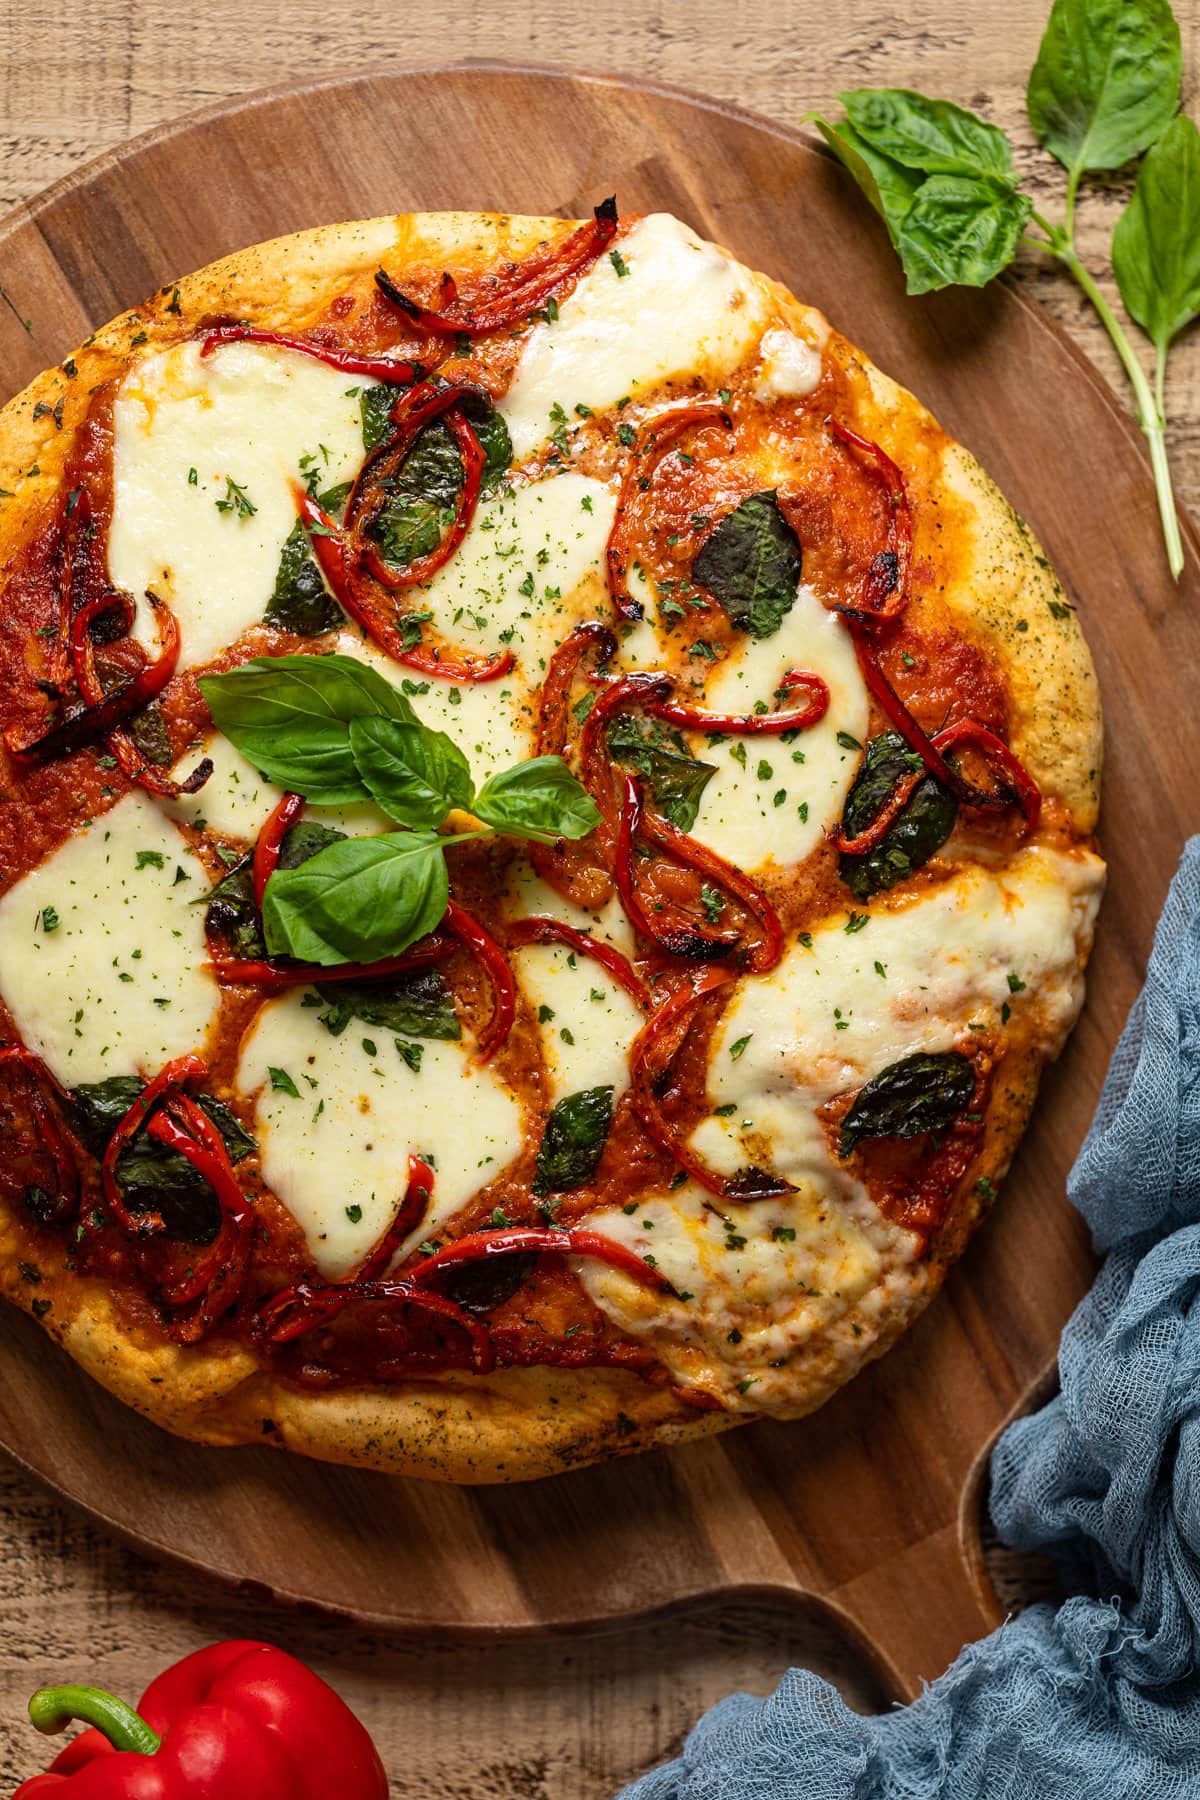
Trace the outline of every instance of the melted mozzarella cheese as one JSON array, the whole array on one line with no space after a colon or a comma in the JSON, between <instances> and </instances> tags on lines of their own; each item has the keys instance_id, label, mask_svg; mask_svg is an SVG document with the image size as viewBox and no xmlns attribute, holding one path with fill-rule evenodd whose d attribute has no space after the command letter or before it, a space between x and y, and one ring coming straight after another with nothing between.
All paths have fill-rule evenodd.
<instances>
[{"instance_id":1,"label":"melted mozzarella cheese","mask_svg":"<svg viewBox=\"0 0 1200 1800\"><path fill-rule=\"evenodd\" d=\"M822 359L820 349L790 331L773 327L764 333L760 345L761 365L755 387L756 398L765 403L778 398L803 397L813 391L822 379Z\"/></svg>"},{"instance_id":2,"label":"melted mozzarella cheese","mask_svg":"<svg viewBox=\"0 0 1200 1800\"><path fill-rule=\"evenodd\" d=\"M147 797L135 792L71 839L0 899L0 990L25 1043L42 1057L59 1080L70 1086L120 1075L150 1075L169 1059L200 1047L219 1007L219 989L205 968L204 908L191 904L208 891L204 870L177 830Z\"/></svg>"},{"instance_id":3,"label":"melted mozzarella cheese","mask_svg":"<svg viewBox=\"0 0 1200 1800\"><path fill-rule=\"evenodd\" d=\"M827 1159L815 1108L834 1095L854 1090L908 1053L950 1051L975 1025L999 1027L1002 1007L1035 1006L1039 1038L1053 1055L1076 1018L1082 999L1081 963L1090 940L1104 877L1100 859L1031 847L996 874L972 865L912 904L893 910L876 906L863 928L847 934L848 915L813 932L810 948L795 942L774 974L744 984L713 1036L708 1087L714 1106L735 1105L732 1116L707 1118L693 1135L693 1144L712 1165L728 1173L749 1163L771 1166L790 1180L810 1178L813 1166ZM1026 985L1014 993L1009 977Z\"/></svg>"},{"instance_id":4,"label":"melted mozzarella cheese","mask_svg":"<svg viewBox=\"0 0 1200 1800\"><path fill-rule=\"evenodd\" d=\"M830 1191L823 1185L806 1185L783 1199L717 1208L696 1184L640 1201L630 1214L617 1207L588 1216L587 1226L649 1259L673 1286L674 1296L653 1292L598 1260L579 1257L573 1265L591 1298L621 1329L648 1340L679 1382L702 1389L734 1411L787 1411L795 1391L796 1362L810 1347L825 1356L841 1350L847 1362L860 1361L890 1305L901 1270L910 1289L921 1287L921 1273L910 1268L917 1240L882 1221L856 1183L843 1179Z\"/></svg>"},{"instance_id":5,"label":"melted mozzarella cheese","mask_svg":"<svg viewBox=\"0 0 1200 1800\"><path fill-rule=\"evenodd\" d=\"M244 1040L237 1078L239 1091L254 1098L263 1177L302 1227L318 1270L329 1279L345 1278L387 1229L406 1187L408 1154L417 1152L437 1167L430 1211L403 1251L432 1234L519 1153L522 1143L522 1111L498 1076L474 1063L463 1042L423 1041L418 1072L398 1052L394 1033L353 1020L339 1036L331 1035L302 994L294 992L265 1004Z\"/></svg>"},{"instance_id":6,"label":"melted mozzarella cheese","mask_svg":"<svg viewBox=\"0 0 1200 1800\"><path fill-rule=\"evenodd\" d=\"M542 1048L550 1081L551 1103L588 1087L611 1086L617 1099L629 1085L628 1049L645 1020L637 1005L596 960L558 945L534 945L517 950L513 956L521 987L539 1019Z\"/></svg>"},{"instance_id":7,"label":"melted mozzarella cheese","mask_svg":"<svg viewBox=\"0 0 1200 1800\"><path fill-rule=\"evenodd\" d=\"M300 477L300 458L314 456L322 489L354 476L364 457L359 403L345 374L298 353L234 342L203 358L198 343L188 342L152 356L134 367L122 383L114 408L113 510L107 553L112 581L139 598L150 588L169 603L179 620L182 636L181 668L206 663L262 618L276 582L281 550L297 519L293 485ZM141 607L136 633L150 645L156 638L148 607ZM243 517L228 482L236 482L254 511Z\"/></svg>"},{"instance_id":8,"label":"melted mozzarella cheese","mask_svg":"<svg viewBox=\"0 0 1200 1800\"><path fill-rule=\"evenodd\" d=\"M527 338L509 391L502 404L518 460L528 457L548 439L553 428L552 407L561 406L569 415L578 403L603 411L628 395L636 400L672 375L697 376L714 388L745 359L762 326L765 310L762 292L751 272L668 214L651 214L634 225L619 244L624 276L610 257L604 255L561 303L557 320L536 325Z\"/></svg>"},{"instance_id":9,"label":"melted mozzarella cheese","mask_svg":"<svg viewBox=\"0 0 1200 1800\"><path fill-rule=\"evenodd\" d=\"M746 637L737 651L715 669L702 699L707 709L749 715L759 701L772 707L781 678L792 668L806 668L820 675L830 687L830 706L823 719L788 743L771 736L730 737L715 746L699 734L689 734L693 754L718 768L705 790L691 835L739 867L749 871L771 862L788 865L807 857L840 814L859 762L858 753L838 741L841 732L863 742L868 728L869 702L850 637L839 617L824 608L809 588L800 586L795 604L776 633L759 641ZM786 706L803 700L801 691L782 702Z\"/></svg>"}]
</instances>

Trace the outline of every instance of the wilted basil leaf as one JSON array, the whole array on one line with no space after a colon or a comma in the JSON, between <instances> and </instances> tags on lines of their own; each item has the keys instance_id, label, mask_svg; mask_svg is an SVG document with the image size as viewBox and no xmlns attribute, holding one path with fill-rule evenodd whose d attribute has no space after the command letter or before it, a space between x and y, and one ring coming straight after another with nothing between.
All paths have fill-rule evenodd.
<instances>
[{"instance_id":1,"label":"wilted basil leaf","mask_svg":"<svg viewBox=\"0 0 1200 1800\"><path fill-rule=\"evenodd\" d=\"M714 596L736 626L759 639L775 633L795 602L802 564L800 543L779 509L775 490L765 490L746 499L717 525L696 556L692 569L693 580Z\"/></svg>"},{"instance_id":2,"label":"wilted basil leaf","mask_svg":"<svg viewBox=\"0 0 1200 1800\"><path fill-rule=\"evenodd\" d=\"M1174 337L1200 314L1200 133L1189 117L1178 115L1148 152L1140 168L1133 197L1117 223L1113 238L1113 266L1124 305L1163 354Z\"/></svg>"},{"instance_id":3,"label":"wilted basil leaf","mask_svg":"<svg viewBox=\"0 0 1200 1800\"><path fill-rule=\"evenodd\" d=\"M715 766L699 760L692 754L682 734L664 727L657 721L630 714L618 716L608 728L607 743L612 758L643 776L656 809L681 831L690 831L695 823L705 787L716 771Z\"/></svg>"},{"instance_id":4,"label":"wilted basil leaf","mask_svg":"<svg viewBox=\"0 0 1200 1800\"><path fill-rule=\"evenodd\" d=\"M129 721L127 728L136 746L145 760L155 766L166 767L175 759L164 715L160 705L154 704L145 708Z\"/></svg>"},{"instance_id":5,"label":"wilted basil leaf","mask_svg":"<svg viewBox=\"0 0 1200 1800\"><path fill-rule=\"evenodd\" d=\"M1168 0L1055 0L1027 88L1027 107L1032 126L1055 157L1072 173L1120 168L1155 141L1178 109L1182 66L1180 35Z\"/></svg>"},{"instance_id":6,"label":"wilted basil leaf","mask_svg":"<svg viewBox=\"0 0 1200 1800\"><path fill-rule=\"evenodd\" d=\"M350 744L358 770L373 799L393 820L410 827L431 829L443 823L452 808L469 809L474 795L469 763L457 745L444 733L415 724L407 724L391 719L361 718L350 721Z\"/></svg>"},{"instance_id":7,"label":"wilted basil leaf","mask_svg":"<svg viewBox=\"0 0 1200 1800\"><path fill-rule=\"evenodd\" d=\"M509 836L551 844L559 838L580 839L600 823L600 813L593 800L559 756L540 756L493 775L471 804L472 813L495 830Z\"/></svg>"},{"instance_id":8,"label":"wilted basil leaf","mask_svg":"<svg viewBox=\"0 0 1200 1800\"><path fill-rule=\"evenodd\" d=\"M424 428L389 484L388 496L368 528L386 560L399 568L433 552L453 520L464 478L462 457L457 444L445 421L437 419ZM480 492L485 497L496 490L511 463L512 447L506 424L500 413L480 396L466 396L460 403L480 442L485 458Z\"/></svg>"},{"instance_id":9,"label":"wilted basil leaf","mask_svg":"<svg viewBox=\"0 0 1200 1800\"><path fill-rule=\"evenodd\" d=\"M220 1206L213 1191L187 1158L140 1131L118 1159L115 1174L126 1203L132 1212L161 1211L170 1237L195 1244L212 1243L220 1227ZM99 1083L83 1084L72 1092L72 1120L84 1144L98 1158L102 1157L114 1130L143 1091L143 1083L136 1077L115 1077ZM234 1163L253 1152L257 1144L224 1103L210 1095L199 1095L198 1103L216 1126Z\"/></svg>"},{"instance_id":10,"label":"wilted basil leaf","mask_svg":"<svg viewBox=\"0 0 1200 1800\"><path fill-rule=\"evenodd\" d=\"M370 982L318 983L316 990L326 1007L320 1019L333 1036L340 1035L352 1019L411 1038L457 1041L461 1036L461 1028L450 991L443 975L435 967L404 972Z\"/></svg>"},{"instance_id":11,"label":"wilted basil leaf","mask_svg":"<svg viewBox=\"0 0 1200 1800\"><path fill-rule=\"evenodd\" d=\"M613 1118L613 1090L610 1085L579 1091L559 1100L551 1111L539 1150L532 1187L535 1194L571 1191L585 1185L594 1175L604 1149Z\"/></svg>"},{"instance_id":12,"label":"wilted basil leaf","mask_svg":"<svg viewBox=\"0 0 1200 1800\"><path fill-rule=\"evenodd\" d=\"M442 842L435 833L414 830L334 843L296 870L275 872L264 894L263 927L268 950L320 965L370 961L400 952L435 928L444 915L450 892Z\"/></svg>"},{"instance_id":13,"label":"wilted basil leaf","mask_svg":"<svg viewBox=\"0 0 1200 1800\"><path fill-rule=\"evenodd\" d=\"M365 386L360 390L359 401L364 449L369 453L377 448L391 435L393 428L388 414L404 389L389 383Z\"/></svg>"},{"instance_id":14,"label":"wilted basil leaf","mask_svg":"<svg viewBox=\"0 0 1200 1800\"><path fill-rule=\"evenodd\" d=\"M342 611L326 588L320 572L309 551L309 538L303 526L298 520L282 549L275 585L264 616L266 624L303 636L319 636L336 628L344 621Z\"/></svg>"},{"instance_id":15,"label":"wilted basil leaf","mask_svg":"<svg viewBox=\"0 0 1200 1800\"><path fill-rule=\"evenodd\" d=\"M910 1138L924 1133L945 1131L966 1108L975 1092L975 1074L971 1061L956 1052L940 1054L916 1053L892 1064L864 1086L842 1121L837 1154L845 1159L863 1139L891 1137Z\"/></svg>"},{"instance_id":16,"label":"wilted basil leaf","mask_svg":"<svg viewBox=\"0 0 1200 1800\"><path fill-rule=\"evenodd\" d=\"M854 90L838 94L855 134L872 149L909 169L920 173L990 178L1002 185L1012 185L1012 150L1005 133L972 112L945 100L931 99L910 90L881 88Z\"/></svg>"},{"instance_id":17,"label":"wilted basil leaf","mask_svg":"<svg viewBox=\"0 0 1200 1800\"><path fill-rule=\"evenodd\" d=\"M921 781L878 845L861 856L841 855L840 874L857 899L863 900L908 878L931 858L951 834L957 819L957 799L930 774ZM865 831L882 810L901 780L920 769L922 764L897 733L887 731L871 740L845 804L842 822L843 835L853 838Z\"/></svg>"},{"instance_id":18,"label":"wilted basil leaf","mask_svg":"<svg viewBox=\"0 0 1200 1800\"><path fill-rule=\"evenodd\" d=\"M536 1256L527 1252L502 1255L492 1255L450 1271L439 1282L439 1291L471 1313L480 1314L491 1312L515 1295L528 1277L536 1262Z\"/></svg>"},{"instance_id":19,"label":"wilted basil leaf","mask_svg":"<svg viewBox=\"0 0 1200 1800\"><path fill-rule=\"evenodd\" d=\"M935 174L922 183L899 231L897 245L905 271L908 293L916 295L953 285L982 287L1011 262L1033 207L1028 196L983 181Z\"/></svg>"},{"instance_id":20,"label":"wilted basil leaf","mask_svg":"<svg viewBox=\"0 0 1200 1800\"><path fill-rule=\"evenodd\" d=\"M370 799L350 750L348 723L352 717L381 716L413 724L417 718L404 694L363 662L344 655L293 655L252 660L222 675L200 677L198 685L217 726L255 767L276 784L327 805L348 805Z\"/></svg>"}]
</instances>

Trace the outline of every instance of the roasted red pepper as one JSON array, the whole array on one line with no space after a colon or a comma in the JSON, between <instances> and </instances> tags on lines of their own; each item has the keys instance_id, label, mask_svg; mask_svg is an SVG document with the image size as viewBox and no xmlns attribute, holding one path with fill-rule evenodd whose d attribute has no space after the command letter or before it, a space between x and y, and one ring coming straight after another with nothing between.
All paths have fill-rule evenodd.
<instances>
[{"instance_id":1,"label":"roasted red pepper","mask_svg":"<svg viewBox=\"0 0 1200 1800\"><path fill-rule=\"evenodd\" d=\"M43 1688L30 1700L30 1716L39 1730L53 1736L77 1719L92 1726L61 1751L48 1772L22 1783L13 1800L172 1800L367 1800L387 1800L388 1780L369 1734L339 1696L306 1666L270 1644L234 1640L197 1651L163 1673L147 1689L137 1710L100 1689L72 1685Z\"/></svg>"},{"instance_id":2,"label":"roasted red pepper","mask_svg":"<svg viewBox=\"0 0 1200 1800\"><path fill-rule=\"evenodd\" d=\"M382 355L373 355L273 331L233 324L212 328L203 335L200 355L207 358L223 343L241 341L288 349L313 358L344 372L395 385L405 385L413 380L414 370L410 363Z\"/></svg>"},{"instance_id":3,"label":"roasted red pepper","mask_svg":"<svg viewBox=\"0 0 1200 1800\"><path fill-rule=\"evenodd\" d=\"M640 497L649 491L658 462L687 429L718 425L730 426L729 414L716 402L694 402L668 410L647 421L640 430L617 503L606 551L608 586L617 613L628 622L641 620L645 608L630 593L627 574L633 555L633 536L638 517Z\"/></svg>"}]
</instances>

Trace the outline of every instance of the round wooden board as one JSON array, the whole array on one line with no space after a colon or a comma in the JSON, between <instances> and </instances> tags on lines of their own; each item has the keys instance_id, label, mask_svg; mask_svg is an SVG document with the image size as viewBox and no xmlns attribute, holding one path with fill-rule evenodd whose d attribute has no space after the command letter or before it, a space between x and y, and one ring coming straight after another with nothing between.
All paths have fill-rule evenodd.
<instances>
[{"instance_id":1,"label":"round wooden board","mask_svg":"<svg viewBox=\"0 0 1200 1800\"><path fill-rule=\"evenodd\" d=\"M207 1451L167 1438L94 1387L22 1316L0 1318L0 1442L29 1469L136 1543L262 1593L380 1623L447 1631L559 1629L627 1620L714 1594L783 1592L823 1609L866 1647L885 1683L904 1697L997 1619L976 1546L978 1478L995 1432L1046 1381L1062 1324L1092 1275L1084 1231L1064 1199L1064 1177L1089 1119L1113 1043L1140 982L1158 911L1185 836L1200 825L1197 784L1180 779L1179 725L1195 715L1192 683L1200 655L1195 539L1186 580L1174 590L1164 568L1151 486L1136 430L1080 353L1038 313L1005 288L908 301L884 232L843 172L796 133L681 91L544 70L478 65L337 79L223 106L103 158L0 226L4 284L16 310L0 311L0 400L68 351L95 326L176 276L249 243L322 222L409 209L470 208L581 214L614 189L625 210L671 209L823 309L884 368L914 390L974 450L1038 533L1079 607L1101 674L1109 725L1104 831L1112 873L1084 1016L1061 1066L1053 1070L1000 1204L931 1310L902 1344L811 1419L787 1427L763 1423L705 1442L514 1489L454 1490L332 1468L262 1450Z\"/></svg>"}]
</instances>

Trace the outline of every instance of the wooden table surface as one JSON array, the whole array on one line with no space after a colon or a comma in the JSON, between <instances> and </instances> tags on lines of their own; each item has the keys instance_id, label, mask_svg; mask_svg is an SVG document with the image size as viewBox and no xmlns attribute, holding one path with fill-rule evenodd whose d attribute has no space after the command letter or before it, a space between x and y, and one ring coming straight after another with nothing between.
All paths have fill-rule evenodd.
<instances>
[{"instance_id":1,"label":"wooden table surface","mask_svg":"<svg viewBox=\"0 0 1200 1800\"><path fill-rule=\"evenodd\" d=\"M1061 185L1024 121L1023 89L1045 15L1042 0L746 0L514 0L501 11L466 0L367 0L333 14L324 0L263 0L253 9L225 0L189 8L159 0L0 0L0 213L127 137L234 93L388 60L419 62L495 55L680 82L791 122L848 86L913 86L978 107L1013 134L1019 162L1044 211L1058 212ZM67 1511L14 1468L0 1465L0 1791L44 1764L43 1747L23 1721L24 1698L39 1682L88 1676L133 1699L157 1669L202 1643L233 1635L268 1636L297 1652L340 1688L376 1736L396 1795L428 1800L596 1800L675 1751L704 1706L739 1686L766 1693L789 1663L801 1661L835 1677L853 1703L868 1708L879 1702L846 1649L801 1615L773 1607L732 1606L612 1635L471 1646L416 1644L289 1614L146 1561ZM1176 351L1171 382L1172 445L1182 501L1200 512L1200 339ZM1090 310L1067 279L1029 259L1015 278L1067 327L1118 387L1118 364ZM1126 190L1115 181L1086 195L1080 218L1084 258L1099 269ZM1175 0L1189 73L1200 59L1200 0Z\"/></svg>"}]
</instances>

